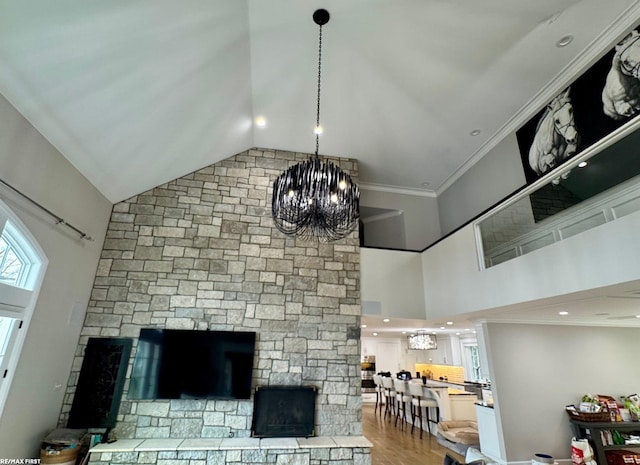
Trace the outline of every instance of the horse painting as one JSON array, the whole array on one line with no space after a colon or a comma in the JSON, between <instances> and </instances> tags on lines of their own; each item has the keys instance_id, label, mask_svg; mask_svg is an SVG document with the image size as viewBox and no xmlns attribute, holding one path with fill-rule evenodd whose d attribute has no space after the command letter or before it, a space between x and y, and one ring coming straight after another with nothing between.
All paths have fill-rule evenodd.
<instances>
[{"instance_id":1,"label":"horse painting","mask_svg":"<svg viewBox=\"0 0 640 465\"><path fill-rule=\"evenodd\" d=\"M579 137L574 120L573 109L569 95L570 87L555 97L546 108L537 125L535 135L529 151L529 163L534 172L540 176L569 158L576 152L579 141ZM560 180L553 180L556 185ZM562 176L567 178L567 173Z\"/></svg>"},{"instance_id":2,"label":"horse painting","mask_svg":"<svg viewBox=\"0 0 640 465\"><path fill-rule=\"evenodd\" d=\"M606 115L617 121L632 116L640 110L640 35L636 29L629 34L616 46L611 68L608 72L602 94L603 110Z\"/></svg>"}]
</instances>

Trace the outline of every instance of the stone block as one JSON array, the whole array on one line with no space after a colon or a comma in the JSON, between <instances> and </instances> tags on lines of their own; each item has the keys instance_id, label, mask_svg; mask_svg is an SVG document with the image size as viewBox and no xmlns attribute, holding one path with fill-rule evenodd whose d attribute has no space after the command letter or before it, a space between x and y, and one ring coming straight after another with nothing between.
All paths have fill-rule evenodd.
<instances>
[{"instance_id":1,"label":"stone block","mask_svg":"<svg viewBox=\"0 0 640 465\"><path fill-rule=\"evenodd\" d=\"M302 452L298 453L287 453L277 454L276 465L309 465L310 461L310 456L308 452Z\"/></svg>"},{"instance_id":2,"label":"stone block","mask_svg":"<svg viewBox=\"0 0 640 465\"><path fill-rule=\"evenodd\" d=\"M116 328L121 326L122 320L122 316L117 315L103 314L87 313L85 320L85 326L101 327Z\"/></svg>"},{"instance_id":3,"label":"stone block","mask_svg":"<svg viewBox=\"0 0 640 465\"><path fill-rule=\"evenodd\" d=\"M227 462L227 456L226 458L227 451L207 451L207 458L206 465L225 465ZM208 436L211 437L221 437L219 436Z\"/></svg>"},{"instance_id":4,"label":"stone block","mask_svg":"<svg viewBox=\"0 0 640 465\"><path fill-rule=\"evenodd\" d=\"M153 228L153 235L157 237L180 238L184 238L185 234L185 228L159 226Z\"/></svg>"},{"instance_id":5,"label":"stone block","mask_svg":"<svg viewBox=\"0 0 640 465\"><path fill-rule=\"evenodd\" d=\"M221 230L220 226L210 225L205 225L199 224L198 229L197 236L202 237L207 237L216 238L220 237Z\"/></svg>"},{"instance_id":6,"label":"stone block","mask_svg":"<svg viewBox=\"0 0 640 465\"><path fill-rule=\"evenodd\" d=\"M211 426L220 426L224 425L225 414L222 412L208 411L203 414L204 425Z\"/></svg>"},{"instance_id":7,"label":"stone block","mask_svg":"<svg viewBox=\"0 0 640 465\"><path fill-rule=\"evenodd\" d=\"M196 296L191 296L171 295L170 300L170 307L194 307L196 303Z\"/></svg>"},{"instance_id":8,"label":"stone block","mask_svg":"<svg viewBox=\"0 0 640 465\"><path fill-rule=\"evenodd\" d=\"M203 419L188 419L173 419L171 422L170 438L186 438L199 437L201 431L203 426Z\"/></svg>"},{"instance_id":9,"label":"stone block","mask_svg":"<svg viewBox=\"0 0 640 465\"><path fill-rule=\"evenodd\" d=\"M170 403L167 401L157 401L153 402L140 402L136 403L136 411L137 415L145 416L158 417L167 417L169 413L170 409Z\"/></svg>"},{"instance_id":10,"label":"stone block","mask_svg":"<svg viewBox=\"0 0 640 465\"><path fill-rule=\"evenodd\" d=\"M167 427L145 427L136 429L136 437L141 438L150 438L161 439L170 437L170 427L166 426Z\"/></svg>"},{"instance_id":11,"label":"stone block","mask_svg":"<svg viewBox=\"0 0 640 465\"><path fill-rule=\"evenodd\" d=\"M282 273L293 273L293 263L291 260L279 259L266 259L266 271L270 271Z\"/></svg>"},{"instance_id":12,"label":"stone block","mask_svg":"<svg viewBox=\"0 0 640 465\"><path fill-rule=\"evenodd\" d=\"M346 286L323 283L318 283L317 290L317 295L321 297L333 297L342 298L346 297Z\"/></svg>"},{"instance_id":13,"label":"stone block","mask_svg":"<svg viewBox=\"0 0 640 465\"><path fill-rule=\"evenodd\" d=\"M284 320L284 307L275 305L264 305L260 304L256 306L256 313L255 311L256 318L266 320Z\"/></svg>"}]
</instances>

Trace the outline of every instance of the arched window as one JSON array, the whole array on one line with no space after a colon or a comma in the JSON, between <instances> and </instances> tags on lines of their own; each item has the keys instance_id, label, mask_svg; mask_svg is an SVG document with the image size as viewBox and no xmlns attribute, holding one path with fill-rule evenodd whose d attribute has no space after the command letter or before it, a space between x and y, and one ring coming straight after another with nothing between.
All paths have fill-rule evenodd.
<instances>
[{"instance_id":1,"label":"arched window","mask_svg":"<svg viewBox=\"0 0 640 465\"><path fill-rule=\"evenodd\" d=\"M19 355L35 304L38 289L42 280L47 261L45 256L35 240L13 212L2 202L0 202L0 386L0 416L3 409L14 372L18 361Z\"/></svg>"}]
</instances>

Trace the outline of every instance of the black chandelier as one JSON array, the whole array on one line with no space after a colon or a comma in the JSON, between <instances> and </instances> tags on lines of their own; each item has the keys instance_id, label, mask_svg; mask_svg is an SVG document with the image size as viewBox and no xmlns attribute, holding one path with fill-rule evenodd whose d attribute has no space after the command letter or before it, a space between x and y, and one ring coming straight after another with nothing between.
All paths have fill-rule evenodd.
<instances>
[{"instance_id":1,"label":"black chandelier","mask_svg":"<svg viewBox=\"0 0 640 465\"><path fill-rule=\"evenodd\" d=\"M315 133L316 141L315 156L304 162L294 165L280 175L273 184L272 213L276 227L286 235L309 239L316 238L322 242L330 242L346 237L359 223L359 189L349 176L331 162L321 160L318 154L319 144L319 136L322 131L320 124L320 99L322 44L322 26L328 22L330 17L326 10L320 9L313 13L313 21L319 25L319 43L317 89L316 124Z\"/></svg>"}]
</instances>

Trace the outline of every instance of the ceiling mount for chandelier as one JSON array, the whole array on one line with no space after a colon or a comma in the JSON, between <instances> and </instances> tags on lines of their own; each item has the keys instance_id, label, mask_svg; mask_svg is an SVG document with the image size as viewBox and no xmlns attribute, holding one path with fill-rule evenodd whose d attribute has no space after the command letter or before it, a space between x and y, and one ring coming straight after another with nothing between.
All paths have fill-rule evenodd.
<instances>
[{"instance_id":1,"label":"ceiling mount for chandelier","mask_svg":"<svg viewBox=\"0 0 640 465\"><path fill-rule=\"evenodd\" d=\"M315 155L308 160L294 165L281 174L275 181L273 186L272 213L275 225L284 234L305 239L317 239L323 242L329 242L345 238L359 223L359 188L348 175L330 161L322 161L319 156L319 137L322 132L320 124L320 105L322 46L322 26L328 23L330 16L326 10L320 9L314 12L313 20L319 26L316 123L314 131L316 139Z\"/></svg>"}]
</instances>

